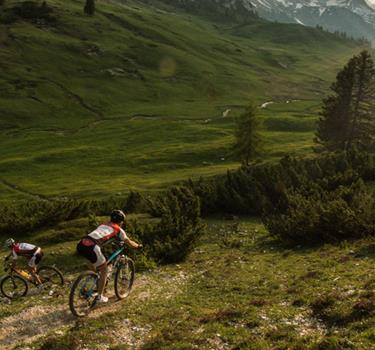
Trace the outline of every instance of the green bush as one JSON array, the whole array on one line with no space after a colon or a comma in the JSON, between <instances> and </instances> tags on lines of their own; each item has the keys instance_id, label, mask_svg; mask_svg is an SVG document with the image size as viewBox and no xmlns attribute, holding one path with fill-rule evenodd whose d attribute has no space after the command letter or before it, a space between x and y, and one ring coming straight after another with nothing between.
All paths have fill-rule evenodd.
<instances>
[{"instance_id":1,"label":"green bush","mask_svg":"<svg viewBox=\"0 0 375 350\"><path fill-rule=\"evenodd\" d=\"M149 211L149 204L145 197L141 194L139 192L131 191L127 198L126 203L124 209L127 212L138 213L145 212Z\"/></svg>"},{"instance_id":2,"label":"green bush","mask_svg":"<svg viewBox=\"0 0 375 350\"><path fill-rule=\"evenodd\" d=\"M235 171L230 171L224 176L218 176L207 180L191 181L187 183L193 192L201 198L203 214L222 213L253 215L260 215L269 231L275 236L284 240L297 243L313 243L338 240L374 234L375 206L374 194L364 183L361 179L368 181L373 180L375 170L374 159L368 154L353 150L352 151L333 154L324 154L319 157L300 159L285 156L278 164L260 164L250 167L243 167Z\"/></svg>"},{"instance_id":3,"label":"green bush","mask_svg":"<svg viewBox=\"0 0 375 350\"><path fill-rule=\"evenodd\" d=\"M351 238L358 238L375 234L375 199L373 191L364 184L361 179L349 186L339 186L337 189L330 191L316 184L312 184L310 189L303 188L283 191L282 200L271 210L266 213L263 218L263 222L271 234L283 240L299 243L312 243L329 242Z\"/></svg>"},{"instance_id":4,"label":"green bush","mask_svg":"<svg viewBox=\"0 0 375 350\"><path fill-rule=\"evenodd\" d=\"M262 215L265 211L269 212L279 201L283 199L285 190L291 190L300 188L309 189L312 183L320 185L323 189L330 190L334 189L341 185L349 185L361 178L368 180L373 180L375 176L374 160L369 155L354 151L349 153L331 154L326 154L319 157L299 159L286 156L277 164L260 164L248 167L243 167L234 171L228 171L225 176L218 176L208 179L201 179L197 181L190 181L185 184L201 199L202 214L223 213L250 215Z\"/></svg>"},{"instance_id":5,"label":"green bush","mask_svg":"<svg viewBox=\"0 0 375 350\"><path fill-rule=\"evenodd\" d=\"M199 198L195 195L187 187L173 187L167 192L157 198L153 204L155 213L159 213L160 221L155 224L151 224L141 225L136 222L131 223L127 229L131 236L137 237L145 246L146 255L157 263L174 263L184 260L194 247L197 241L203 232L203 226L200 222L200 207Z\"/></svg>"},{"instance_id":6,"label":"green bush","mask_svg":"<svg viewBox=\"0 0 375 350\"><path fill-rule=\"evenodd\" d=\"M86 215L89 211L89 202L70 200L62 200L60 201L39 201L23 202L15 204L7 204L0 206L0 235L19 235L43 227L47 227L61 221L74 219L75 218Z\"/></svg>"},{"instance_id":7,"label":"green bush","mask_svg":"<svg viewBox=\"0 0 375 350\"><path fill-rule=\"evenodd\" d=\"M20 19L40 24L42 22L51 24L56 22L56 18L52 14L53 11L51 7L49 7L45 1L39 6L38 3L31 1L24 1L12 7L6 8L3 12L0 17L0 23L9 24L14 22Z\"/></svg>"},{"instance_id":8,"label":"green bush","mask_svg":"<svg viewBox=\"0 0 375 350\"><path fill-rule=\"evenodd\" d=\"M9 11L5 10L0 13L0 24L5 24L5 25L14 23L17 19L17 16L11 11Z\"/></svg>"},{"instance_id":9,"label":"green bush","mask_svg":"<svg viewBox=\"0 0 375 350\"><path fill-rule=\"evenodd\" d=\"M101 200L77 200L71 199L22 201L14 203L9 203L5 202L0 205L0 240L10 235L23 235L41 228L50 227L57 223L70 220L89 216L93 214L107 216L115 208L119 208L131 213L138 212L147 212L149 209L149 204L143 196L136 192L132 192L126 197L109 198Z\"/></svg>"}]
</instances>

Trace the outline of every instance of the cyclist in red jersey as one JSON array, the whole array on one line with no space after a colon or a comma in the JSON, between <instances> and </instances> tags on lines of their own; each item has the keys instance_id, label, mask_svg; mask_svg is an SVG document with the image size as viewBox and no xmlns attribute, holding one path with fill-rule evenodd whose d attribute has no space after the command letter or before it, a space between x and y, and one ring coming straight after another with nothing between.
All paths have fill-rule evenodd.
<instances>
[{"instance_id":1,"label":"cyclist in red jersey","mask_svg":"<svg viewBox=\"0 0 375 350\"><path fill-rule=\"evenodd\" d=\"M5 243L6 246L11 249L11 253L10 257L12 257L13 261L13 266L16 266L16 261L20 255L28 260L28 269L34 278L39 285L43 285L36 271L36 267L41 260L43 256L43 252L41 248L32 244L26 243L16 243L13 238L8 238Z\"/></svg>"},{"instance_id":2,"label":"cyclist in red jersey","mask_svg":"<svg viewBox=\"0 0 375 350\"><path fill-rule=\"evenodd\" d=\"M107 244L114 241L123 242L133 249L138 249L142 247L142 245L128 238L127 234L121 227L126 218L125 214L120 210L113 210L110 216L110 222L100 225L80 241L77 246L77 250L78 254L88 259L93 265L93 267L99 271L98 291L97 302L104 303L108 301L107 297L103 295L106 283L108 270L106 259L101 250L102 247Z\"/></svg>"}]
</instances>

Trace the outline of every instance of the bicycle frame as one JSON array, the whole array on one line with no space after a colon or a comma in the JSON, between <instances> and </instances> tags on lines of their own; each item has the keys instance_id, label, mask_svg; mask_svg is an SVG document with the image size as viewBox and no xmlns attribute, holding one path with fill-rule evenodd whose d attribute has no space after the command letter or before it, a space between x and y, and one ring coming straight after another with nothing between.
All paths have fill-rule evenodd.
<instances>
[{"instance_id":1,"label":"bicycle frame","mask_svg":"<svg viewBox=\"0 0 375 350\"><path fill-rule=\"evenodd\" d=\"M120 248L111 254L109 258L107 260L107 265L113 262L121 253L125 251L125 247L122 247Z\"/></svg>"},{"instance_id":2,"label":"bicycle frame","mask_svg":"<svg viewBox=\"0 0 375 350\"><path fill-rule=\"evenodd\" d=\"M36 286L38 285L37 280L36 282L35 278L31 272L27 270L22 268L18 268L8 261L6 261L6 265L4 269L4 271L8 273L9 276L13 278L14 275L21 277L23 279L29 283L30 283ZM22 272L29 274L27 275L29 276L25 276ZM39 276L37 272L35 270L35 274L38 276Z\"/></svg>"},{"instance_id":3,"label":"bicycle frame","mask_svg":"<svg viewBox=\"0 0 375 350\"><path fill-rule=\"evenodd\" d=\"M96 303L96 297L98 294L98 282L100 278L100 273L90 270L84 272L77 277L73 284L70 292L69 301L70 308L73 314L78 317L86 315L92 307L94 307ZM115 294L120 300L126 297L129 293L133 283L134 277L134 263L131 259L127 257L126 246L122 246L111 253L106 260L107 266L112 264L112 268L108 270L106 288L110 280L114 277L114 286ZM131 276L123 276L121 269L128 263L130 267L125 272ZM124 288L121 284L123 280L127 281Z\"/></svg>"},{"instance_id":4,"label":"bicycle frame","mask_svg":"<svg viewBox=\"0 0 375 350\"><path fill-rule=\"evenodd\" d=\"M106 265L107 263L107 267L109 264L113 264L114 269L116 267L119 255L125 251L125 247L122 247L112 253L107 260ZM85 290L85 291L84 293L85 293L87 297L91 297L93 295L94 291L95 290L89 289L91 290L86 290L85 289L86 287L86 283L81 287L81 291ZM115 269L111 270L114 271L114 270ZM111 275L112 277L112 272ZM108 279L107 282L108 284Z\"/></svg>"},{"instance_id":5,"label":"bicycle frame","mask_svg":"<svg viewBox=\"0 0 375 350\"><path fill-rule=\"evenodd\" d=\"M4 270L9 273L7 274L12 277L15 275L16 275L22 278L28 282L35 284L34 281L32 274L28 271L22 269L18 269L10 264L9 262ZM25 276L21 273L24 272L28 274L28 276Z\"/></svg>"}]
</instances>

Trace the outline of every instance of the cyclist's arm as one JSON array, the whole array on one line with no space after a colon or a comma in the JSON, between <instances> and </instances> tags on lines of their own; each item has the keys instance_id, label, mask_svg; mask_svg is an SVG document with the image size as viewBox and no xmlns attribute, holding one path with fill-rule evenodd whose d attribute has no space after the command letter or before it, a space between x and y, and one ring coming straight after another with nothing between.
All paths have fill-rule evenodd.
<instances>
[{"instance_id":1,"label":"cyclist's arm","mask_svg":"<svg viewBox=\"0 0 375 350\"><path fill-rule=\"evenodd\" d=\"M132 240L127 236L126 232L122 229L121 230L119 236L120 240L122 241L126 244L131 248L136 249L138 249L142 247L142 245Z\"/></svg>"},{"instance_id":2,"label":"cyclist's arm","mask_svg":"<svg viewBox=\"0 0 375 350\"><path fill-rule=\"evenodd\" d=\"M142 245L128 238L123 241L130 247L134 249L138 249L142 247Z\"/></svg>"},{"instance_id":3,"label":"cyclist's arm","mask_svg":"<svg viewBox=\"0 0 375 350\"><path fill-rule=\"evenodd\" d=\"M12 251L7 258L8 261L10 259L11 261L11 265L13 269L16 265L16 261L18 257L17 253L13 250Z\"/></svg>"}]
</instances>

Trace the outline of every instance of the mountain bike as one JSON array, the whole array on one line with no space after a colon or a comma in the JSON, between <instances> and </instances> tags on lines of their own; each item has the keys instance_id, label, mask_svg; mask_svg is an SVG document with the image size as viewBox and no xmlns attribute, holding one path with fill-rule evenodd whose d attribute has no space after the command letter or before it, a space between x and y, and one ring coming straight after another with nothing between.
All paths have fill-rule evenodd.
<instances>
[{"instance_id":1,"label":"mountain bike","mask_svg":"<svg viewBox=\"0 0 375 350\"><path fill-rule=\"evenodd\" d=\"M34 276L26 270L16 267L6 258L4 262L4 269L7 275L3 277L0 283L0 291L6 298L13 299L19 297L23 297L27 295L29 288L28 283L38 287L39 285ZM42 266L37 268L36 274L38 275L44 288L49 288L52 286L64 286L64 278L61 272L55 266Z\"/></svg>"},{"instance_id":2,"label":"mountain bike","mask_svg":"<svg viewBox=\"0 0 375 350\"><path fill-rule=\"evenodd\" d=\"M96 298L98 295L98 288L99 274L92 271L85 271L78 276L71 288L69 299L70 309L74 316L81 317L87 315L96 303ZM114 288L115 294L119 300L126 298L129 294L133 284L135 271L135 266L133 260L126 255L125 247L121 246L108 257L107 261L107 265L112 265L112 269L108 272L107 283L114 277Z\"/></svg>"}]
</instances>

